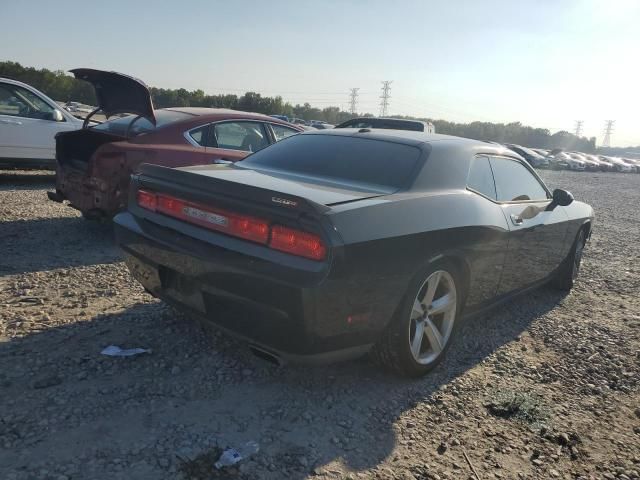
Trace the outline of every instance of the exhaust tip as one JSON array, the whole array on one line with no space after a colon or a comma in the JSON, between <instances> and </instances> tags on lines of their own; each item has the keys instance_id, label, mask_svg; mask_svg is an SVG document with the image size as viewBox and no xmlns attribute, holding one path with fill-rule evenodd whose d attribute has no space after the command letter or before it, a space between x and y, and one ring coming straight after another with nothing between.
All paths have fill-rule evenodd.
<instances>
[{"instance_id":1,"label":"exhaust tip","mask_svg":"<svg viewBox=\"0 0 640 480\"><path fill-rule=\"evenodd\" d=\"M255 345L249 345L250 351L257 357L270 363L274 364L281 367L284 363L280 356L274 353Z\"/></svg>"}]
</instances>

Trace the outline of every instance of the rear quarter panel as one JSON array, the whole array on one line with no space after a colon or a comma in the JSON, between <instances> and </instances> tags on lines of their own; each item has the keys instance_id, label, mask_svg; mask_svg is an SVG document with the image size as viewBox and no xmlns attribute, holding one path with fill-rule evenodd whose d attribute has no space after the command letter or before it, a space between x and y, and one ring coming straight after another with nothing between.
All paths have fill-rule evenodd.
<instances>
[{"instance_id":1,"label":"rear quarter panel","mask_svg":"<svg viewBox=\"0 0 640 480\"><path fill-rule=\"evenodd\" d=\"M368 312L371 318L369 324L372 333L385 326L400 303L412 278L431 263L443 257L451 258L458 266L464 279L468 309L472 310L495 296L508 244L508 226L500 207L478 195L467 191L451 191L431 194L395 196L358 202L359 208L350 208L349 204L332 209L331 220L344 241L343 254L335 257L331 277L331 287L323 290L324 298L317 299L320 305L333 305L335 311Z\"/></svg>"}]
</instances>

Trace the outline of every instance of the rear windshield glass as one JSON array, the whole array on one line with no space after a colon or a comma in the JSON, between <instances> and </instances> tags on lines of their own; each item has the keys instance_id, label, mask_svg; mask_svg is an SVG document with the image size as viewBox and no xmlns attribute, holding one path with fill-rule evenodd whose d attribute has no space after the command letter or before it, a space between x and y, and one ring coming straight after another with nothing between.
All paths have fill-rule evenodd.
<instances>
[{"instance_id":1,"label":"rear windshield glass","mask_svg":"<svg viewBox=\"0 0 640 480\"><path fill-rule=\"evenodd\" d=\"M356 183L396 190L406 185L415 174L421 151L416 147L384 141L333 135L297 135L285 139L251 155L236 165L249 168L274 170L345 183Z\"/></svg>"},{"instance_id":2,"label":"rear windshield glass","mask_svg":"<svg viewBox=\"0 0 640 480\"><path fill-rule=\"evenodd\" d=\"M128 115L107 121L92 128L93 129L106 132L117 135L126 136L128 128L132 121L135 120L129 131L129 137L131 137L150 132L158 128L180 120L192 117L192 115L187 113L177 111L165 110L155 110L156 123L155 127L149 120L133 115Z\"/></svg>"}]
</instances>

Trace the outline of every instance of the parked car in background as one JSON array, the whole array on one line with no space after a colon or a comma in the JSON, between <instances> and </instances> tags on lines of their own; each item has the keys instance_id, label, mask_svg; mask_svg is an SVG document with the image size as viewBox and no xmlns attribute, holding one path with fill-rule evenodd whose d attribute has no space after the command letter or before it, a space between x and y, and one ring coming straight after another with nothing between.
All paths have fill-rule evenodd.
<instances>
[{"instance_id":1,"label":"parked car in background","mask_svg":"<svg viewBox=\"0 0 640 480\"><path fill-rule=\"evenodd\" d=\"M390 368L405 376L421 376L441 362L465 318L530 288L550 282L558 289L570 290L578 276L583 250L590 233L593 210L561 189L551 193L532 168L516 154L507 149L479 141L417 132L342 128L304 133L290 137L233 165L209 165L173 169L147 164L133 178L129 209L114 219L117 242L122 246L130 272L149 292L182 310L246 339L255 353L276 361L329 362L362 355L369 350Z\"/></svg>"},{"instance_id":2,"label":"parked car in background","mask_svg":"<svg viewBox=\"0 0 640 480\"><path fill-rule=\"evenodd\" d=\"M626 158L622 158L623 161L632 167L632 171L636 173L640 173L640 160L636 159Z\"/></svg>"},{"instance_id":3,"label":"parked car in background","mask_svg":"<svg viewBox=\"0 0 640 480\"><path fill-rule=\"evenodd\" d=\"M309 126L309 122L303 119L292 117L289 121L289 123L296 125L298 125Z\"/></svg>"},{"instance_id":4,"label":"parked car in background","mask_svg":"<svg viewBox=\"0 0 640 480\"><path fill-rule=\"evenodd\" d=\"M513 144L505 144L506 147L517 153L523 157L529 164L536 168L549 168L549 162L546 157L541 155L533 150L519 145Z\"/></svg>"},{"instance_id":5,"label":"parked car in background","mask_svg":"<svg viewBox=\"0 0 640 480\"><path fill-rule=\"evenodd\" d=\"M631 173L634 169L629 164L625 162L619 157L614 157L606 156L604 159L613 164L613 171L623 173Z\"/></svg>"},{"instance_id":6,"label":"parked car in background","mask_svg":"<svg viewBox=\"0 0 640 480\"><path fill-rule=\"evenodd\" d=\"M568 152L560 151L552 155L549 159L551 163L554 168L566 168L571 170L582 171L586 170L586 165L584 161L572 157Z\"/></svg>"},{"instance_id":7,"label":"parked car in background","mask_svg":"<svg viewBox=\"0 0 640 480\"><path fill-rule=\"evenodd\" d=\"M173 167L221 162L235 162L279 140L301 132L301 128L265 115L213 108L178 108L154 109L148 89L141 81L118 73L87 69L72 70L76 77L94 84L101 111L108 117L117 113L128 112L133 114L111 120L96 126L60 134L56 138L57 157L56 190L49 193L49 199L60 202L65 201L89 218L110 217L126 206L130 175L138 170L140 163L149 163Z\"/></svg>"},{"instance_id":8,"label":"parked car in background","mask_svg":"<svg viewBox=\"0 0 640 480\"><path fill-rule=\"evenodd\" d=\"M593 154L581 154L584 156L588 159L590 160L598 163L601 171L612 171L613 169L613 164L604 160Z\"/></svg>"},{"instance_id":9,"label":"parked car in background","mask_svg":"<svg viewBox=\"0 0 640 480\"><path fill-rule=\"evenodd\" d=\"M432 123L415 120L400 119L392 118L364 117L347 120L334 128L364 128L387 129L393 129L413 131L417 131L427 133L435 133L435 129Z\"/></svg>"},{"instance_id":10,"label":"parked car in background","mask_svg":"<svg viewBox=\"0 0 640 480\"><path fill-rule=\"evenodd\" d=\"M328 122L324 122L320 123L315 123L311 125L314 128L320 130L330 129L335 128L335 125L327 123Z\"/></svg>"},{"instance_id":11,"label":"parked car in background","mask_svg":"<svg viewBox=\"0 0 640 480\"><path fill-rule=\"evenodd\" d=\"M72 112L78 112L87 114L92 112L95 108L90 106L79 103L79 102L70 101L66 103L65 103L64 107L67 111Z\"/></svg>"},{"instance_id":12,"label":"parked car in background","mask_svg":"<svg viewBox=\"0 0 640 480\"><path fill-rule=\"evenodd\" d=\"M60 132L66 132L82 128L83 121L75 117L61 107L54 101L36 89L24 83L6 78L0 78L0 167L6 167L26 169L37 168L55 168L55 135Z\"/></svg>"},{"instance_id":13,"label":"parked car in background","mask_svg":"<svg viewBox=\"0 0 640 480\"><path fill-rule=\"evenodd\" d=\"M289 117L285 116L287 115L283 115L273 114L275 115L270 115L271 117L276 118L282 120L286 122L290 122Z\"/></svg>"},{"instance_id":14,"label":"parked car in background","mask_svg":"<svg viewBox=\"0 0 640 480\"><path fill-rule=\"evenodd\" d=\"M575 159L584 163L586 170L593 171L599 171L601 168L599 162L590 159L584 154L577 152L567 152L568 155Z\"/></svg>"},{"instance_id":15,"label":"parked car in background","mask_svg":"<svg viewBox=\"0 0 640 480\"><path fill-rule=\"evenodd\" d=\"M550 150L546 149L534 148L530 149L532 150L544 157L546 157L550 154Z\"/></svg>"}]
</instances>

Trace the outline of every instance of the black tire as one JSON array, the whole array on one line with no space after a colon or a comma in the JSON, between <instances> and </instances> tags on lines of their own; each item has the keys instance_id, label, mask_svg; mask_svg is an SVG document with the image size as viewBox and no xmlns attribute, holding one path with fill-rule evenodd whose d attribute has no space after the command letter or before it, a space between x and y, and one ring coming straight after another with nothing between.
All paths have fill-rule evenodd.
<instances>
[{"instance_id":1,"label":"black tire","mask_svg":"<svg viewBox=\"0 0 640 480\"><path fill-rule=\"evenodd\" d=\"M570 251L567 257L563 262L558 271L552 280L550 285L559 290L566 291L570 291L576 283L579 273L582 257L582 255L586 240L586 233L585 228L581 228L577 235Z\"/></svg>"},{"instance_id":2,"label":"black tire","mask_svg":"<svg viewBox=\"0 0 640 480\"><path fill-rule=\"evenodd\" d=\"M392 319L378 342L372 350L372 355L375 361L395 373L408 377L420 377L431 371L442 361L456 336L460 325L459 318L464 296L463 285L460 273L451 262L441 261L429 266L414 276L401 303ZM455 313L453 317L453 325L439 353L431 353L437 357L427 363L420 363L415 359L411 349L410 342L415 321L412 317L414 302L426 286L426 281L437 272L446 272L453 282L455 289ZM433 322L438 322L437 315L433 317ZM414 337L416 332L414 327L413 333Z\"/></svg>"}]
</instances>

